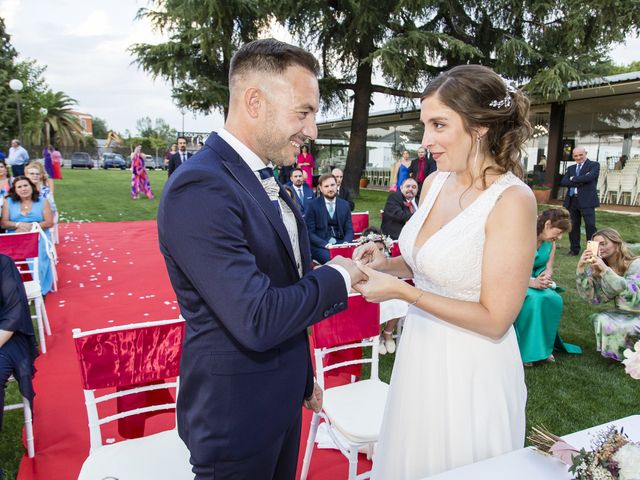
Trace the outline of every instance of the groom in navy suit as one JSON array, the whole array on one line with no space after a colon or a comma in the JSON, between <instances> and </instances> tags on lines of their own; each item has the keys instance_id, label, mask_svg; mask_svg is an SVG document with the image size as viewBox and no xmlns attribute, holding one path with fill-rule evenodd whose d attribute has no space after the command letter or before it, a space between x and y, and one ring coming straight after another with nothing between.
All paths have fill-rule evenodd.
<instances>
[{"instance_id":1,"label":"groom in navy suit","mask_svg":"<svg viewBox=\"0 0 640 480\"><path fill-rule=\"evenodd\" d=\"M319 105L318 62L305 50L271 39L254 41L238 50L231 62L229 79L230 99L225 128L209 137L204 147L169 178L159 207L158 220L160 247L187 326L182 355L177 413L178 432L189 449L196 480L271 479L294 480L300 439L302 405L320 410L322 393L314 382L306 327L347 308L348 289L365 278L352 261L339 257L329 265L313 270L307 231L299 210L273 177L272 164L282 165L295 156L301 144L317 136L315 117Z\"/></svg>"},{"instance_id":2,"label":"groom in navy suit","mask_svg":"<svg viewBox=\"0 0 640 480\"><path fill-rule=\"evenodd\" d=\"M572 151L572 156L576 164L569 167L561 181L561 185L569 188L564 200L564 207L568 209L570 214L572 227L569 234L570 244L569 255L576 256L580 254L580 242L581 218L585 223L586 239L590 241L596 230L595 208L599 206L599 201L597 193L597 185L600 167L600 163L589 160L585 148L577 147Z\"/></svg>"}]
</instances>

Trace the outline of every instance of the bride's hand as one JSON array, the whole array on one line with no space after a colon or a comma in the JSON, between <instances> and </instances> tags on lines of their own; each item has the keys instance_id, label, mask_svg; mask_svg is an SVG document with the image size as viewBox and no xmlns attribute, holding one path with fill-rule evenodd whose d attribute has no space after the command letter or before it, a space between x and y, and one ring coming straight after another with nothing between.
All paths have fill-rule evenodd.
<instances>
[{"instance_id":1,"label":"bride's hand","mask_svg":"<svg viewBox=\"0 0 640 480\"><path fill-rule=\"evenodd\" d=\"M397 282L402 282L395 277L375 270L361 263L356 264L369 279L358 283L352 287L365 298L368 302L378 303L398 297L396 292Z\"/></svg>"},{"instance_id":2,"label":"bride's hand","mask_svg":"<svg viewBox=\"0 0 640 480\"><path fill-rule=\"evenodd\" d=\"M387 259L374 242L368 242L356 248L352 256L353 260L374 269L378 270L383 266Z\"/></svg>"}]
</instances>

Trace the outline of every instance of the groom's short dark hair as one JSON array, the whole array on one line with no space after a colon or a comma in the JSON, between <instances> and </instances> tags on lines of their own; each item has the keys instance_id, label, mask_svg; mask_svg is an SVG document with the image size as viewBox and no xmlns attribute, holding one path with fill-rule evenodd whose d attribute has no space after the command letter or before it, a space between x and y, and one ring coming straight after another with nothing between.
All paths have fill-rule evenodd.
<instances>
[{"instance_id":1,"label":"groom's short dark hair","mask_svg":"<svg viewBox=\"0 0 640 480\"><path fill-rule=\"evenodd\" d=\"M290 66L299 66L308 70L317 77L320 70L318 62L312 54L303 49L271 38L252 41L240 48L232 58L229 73L229 85L234 77L250 72L258 71L267 74L281 74Z\"/></svg>"}]
</instances>

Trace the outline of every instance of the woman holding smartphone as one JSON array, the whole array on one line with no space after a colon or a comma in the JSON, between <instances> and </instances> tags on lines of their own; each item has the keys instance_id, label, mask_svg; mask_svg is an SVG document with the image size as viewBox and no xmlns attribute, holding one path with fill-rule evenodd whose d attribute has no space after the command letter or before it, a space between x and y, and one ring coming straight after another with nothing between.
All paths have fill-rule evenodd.
<instances>
[{"instance_id":1,"label":"woman holding smartphone","mask_svg":"<svg viewBox=\"0 0 640 480\"><path fill-rule=\"evenodd\" d=\"M598 255L594 255L589 246L583 253L578 264L576 274L576 283L578 294L584 299L593 304L599 304L614 301L616 309L594 313L591 317L595 329L597 350L605 357L621 361L625 348L633 348L634 343L640 339L640 258L632 254L618 232L614 229L606 228L595 233L591 240L598 242Z\"/></svg>"}]
</instances>

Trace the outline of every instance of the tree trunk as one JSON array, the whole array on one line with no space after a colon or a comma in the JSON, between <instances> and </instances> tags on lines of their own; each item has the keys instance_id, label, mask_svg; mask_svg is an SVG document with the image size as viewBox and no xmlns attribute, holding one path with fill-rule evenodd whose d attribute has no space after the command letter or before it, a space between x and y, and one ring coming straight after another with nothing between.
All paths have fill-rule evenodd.
<instances>
[{"instance_id":1,"label":"tree trunk","mask_svg":"<svg viewBox=\"0 0 640 480\"><path fill-rule=\"evenodd\" d=\"M372 65L368 62L364 62L361 60L356 73L356 80L354 90L354 103L349 142L349 147L345 170L344 181L347 188L351 190L355 196L359 196L359 180L366 164L366 148L368 124L368 120L372 90ZM365 58L369 53L365 51L361 58ZM374 46L371 42L371 50Z\"/></svg>"}]
</instances>

